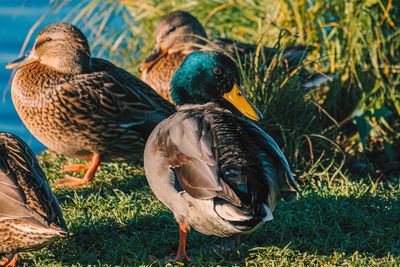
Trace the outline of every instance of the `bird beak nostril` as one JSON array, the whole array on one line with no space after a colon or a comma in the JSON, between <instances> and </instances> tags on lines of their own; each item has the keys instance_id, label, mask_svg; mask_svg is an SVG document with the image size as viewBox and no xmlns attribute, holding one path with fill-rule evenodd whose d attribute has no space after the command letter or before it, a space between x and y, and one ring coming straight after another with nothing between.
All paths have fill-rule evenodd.
<instances>
[{"instance_id":1,"label":"bird beak nostril","mask_svg":"<svg viewBox=\"0 0 400 267\"><path fill-rule=\"evenodd\" d=\"M31 50L31 51L30 51L22 57L8 64L5 68L8 69L13 69L18 68L30 63L35 62L40 60Z\"/></svg>"}]
</instances>

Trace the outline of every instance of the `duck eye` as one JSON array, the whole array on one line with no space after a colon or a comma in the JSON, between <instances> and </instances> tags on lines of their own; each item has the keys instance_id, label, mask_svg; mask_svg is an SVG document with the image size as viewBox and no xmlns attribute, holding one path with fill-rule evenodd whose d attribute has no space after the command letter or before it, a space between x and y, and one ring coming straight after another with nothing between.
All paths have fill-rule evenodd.
<instances>
[{"instance_id":1,"label":"duck eye","mask_svg":"<svg viewBox=\"0 0 400 267\"><path fill-rule=\"evenodd\" d=\"M216 67L215 66L212 70L214 74L218 75L222 74L222 70L220 68Z\"/></svg>"},{"instance_id":2,"label":"duck eye","mask_svg":"<svg viewBox=\"0 0 400 267\"><path fill-rule=\"evenodd\" d=\"M50 37L48 37L44 40L47 42L48 42L52 40Z\"/></svg>"},{"instance_id":3,"label":"duck eye","mask_svg":"<svg viewBox=\"0 0 400 267\"><path fill-rule=\"evenodd\" d=\"M237 92L237 96L242 97L242 93L241 92Z\"/></svg>"}]
</instances>

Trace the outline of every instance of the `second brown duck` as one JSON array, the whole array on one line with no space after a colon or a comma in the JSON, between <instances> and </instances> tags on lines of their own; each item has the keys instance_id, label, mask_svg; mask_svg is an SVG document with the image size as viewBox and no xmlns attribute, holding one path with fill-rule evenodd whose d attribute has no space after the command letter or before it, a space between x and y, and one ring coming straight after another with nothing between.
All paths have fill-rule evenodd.
<instances>
[{"instance_id":1,"label":"second brown duck","mask_svg":"<svg viewBox=\"0 0 400 267\"><path fill-rule=\"evenodd\" d=\"M91 161L88 165L74 165L64 166L63 171L70 172L76 172L87 171L82 179L67 175L57 183L62 186L78 186L89 182L93 176L101 161L132 160L138 160L142 159L143 150L148 136L157 124L175 111L174 107L143 82L123 69L115 66L107 60L92 58L88 42L84 34L76 27L67 23L54 23L44 28L38 35L32 50L25 56L7 65L6 69L19 68L12 82L12 100L21 119L34 136L50 150L60 154Z\"/></svg>"},{"instance_id":2,"label":"second brown duck","mask_svg":"<svg viewBox=\"0 0 400 267\"><path fill-rule=\"evenodd\" d=\"M163 17L158 24L155 31L155 43L151 53L142 64L140 69L142 73L141 79L147 83L163 97L172 103L170 92L170 83L174 74L189 53L201 50L214 50L227 53L233 58L239 56L240 62L246 62L254 55L258 45L254 44L248 44L225 38L217 38L207 41L207 35L203 27L196 17L185 11L178 10L170 13ZM286 65L289 72L300 65L314 47L299 46L287 48L282 52L282 58ZM263 51L268 65L276 55L280 52L276 49L267 47L263 47ZM321 83L327 80L323 76L314 78L322 78ZM307 80L305 84L311 82Z\"/></svg>"},{"instance_id":3,"label":"second brown duck","mask_svg":"<svg viewBox=\"0 0 400 267\"><path fill-rule=\"evenodd\" d=\"M8 133L0 132L0 261L0 266L15 266L18 257L16 253L26 251L39 249L64 236L68 233L61 208L47 181L46 177L35 156L25 142L16 136ZM1 256L5 254L11 254L12 256L8 258Z\"/></svg>"}]
</instances>

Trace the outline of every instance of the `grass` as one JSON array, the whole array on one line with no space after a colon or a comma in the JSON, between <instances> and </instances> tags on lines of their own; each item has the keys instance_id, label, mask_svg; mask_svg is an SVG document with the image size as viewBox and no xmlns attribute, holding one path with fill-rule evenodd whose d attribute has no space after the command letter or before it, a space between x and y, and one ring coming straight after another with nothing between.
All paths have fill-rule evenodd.
<instances>
[{"instance_id":1,"label":"grass","mask_svg":"<svg viewBox=\"0 0 400 267\"><path fill-rule=\"evenodd\" d=\"M213 250L213 245L226 242L227 240L203 235L191 230L188 239L188 250L193 266L235 266L332 265L362 266L369 265L400 265L400 179L383 182L365 180L353 180L343 177L338 181L323 180L315 175L303 189L300 200L292 204L280 203L274 213L275 220L267 223L255 233L242 237L239 248L230 254L220 254ZM22 253L20 263L30 266L64 266L68 265L81 266L93 265L98 266L164 266L163 257L175 255L178 244L178 228L171 213L152 194L144 176L142 167L123 163L107 163L101 167L92 183L79 189L67 189L53 188L63 208L70 233L68 237L58 241L47 248L33 252ZM66 159L46 153L38 157L51 183L64 175L58 171L64 163L78 162L73 159ZM149 256L159 260L155 262L150 261Z\"/></svg>"},{"instance_id":2,"label":"grass","mask_svg":"<svg viewBox=\"0 0 400 267\"><path fill-rule=\"evenodd\" d=\"M154 28L161 17L172 10L183 9L198 17L210 37L228 37L244 42L261 44L280 49L292 45L311 45L317 48L308 58L301 70L287 77L280 61L267 65L260 61L250 59L249 69L240 65L244 83L252 100L263 113L265 120L259 125L275 138L283 150L302 189L302 195L299 201L290 205L281 202L274 213L275 219L253 234L242 238L240 246L234 253L222 255L212 250L213 244L226 241L191 231L187 247L195 266L221 266L342 265L355 266L376 265L391 266L400 265L400 158L400 49L400 9L391 1L372 0L364 1L282 0L270 1L260 0L210 1L156 0L122 1L100 0L73 1L77 6L65 20L74 23L87 34L95 56L107 58L137 75L137 68L152 49ZM55 189L65 213L71 235L40 251L24 253L21 262L30 266L87 265L164 266L165 262L161 260L151 263L149 255L158 260L175 254L178 243L178 230L172 215L152 194L144 176L142 165L109 163L102 166L92 184L78 189ZM302 75L305 69L311 72L336 73L337 79L323 86L309 90L301 89ZM58 171L64 163L74 161L44 153L39 159L51 183L63 176ZM66 1L58 0L52 3L58 5ZM260 72L268 74L260 77Z\"/></svg>"}]
</instances>

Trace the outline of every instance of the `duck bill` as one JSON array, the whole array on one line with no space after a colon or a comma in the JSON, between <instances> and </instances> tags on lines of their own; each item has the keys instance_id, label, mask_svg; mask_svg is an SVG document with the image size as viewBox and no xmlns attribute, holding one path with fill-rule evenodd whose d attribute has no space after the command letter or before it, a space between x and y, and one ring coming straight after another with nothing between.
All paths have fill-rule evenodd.
<instances>
[{"instance_id":1,"label":"duck bill","mask_svg":"<svg viewBox=\"0 0 400 267\"><path fill-rule=\"evenodd\" d=\"M8 69L13 69L18 68L30 63L34 62L39 61L39 58L31 51L30 50L27 54L20 58L8 64L5 68Z\"/></svg>"},{"instance_id":2,"label":"duck bill","mask_svg":"<svg viewBox=\"0 0 400 267\"><path fill-rule=\"evenodd\" d=\"M262 115L258 109L249 101L245 94L243 90L235 84L234 85L231 91L223 95L223 98L230 102L233 105L244 115L249 118L256 121L260 121L262 119Z\"/></svg>"},{"instance_id":3,"label":"duck bill","mask_svg":"<svg viewBox=\"0 0 400 267\"><path fill-rule=\"evenodd\" d=\"M159 60L168 53L168 49L166 49L160 46L161 47L154 48L150 56L146 58L146 59L140 68L140 71L145 71L143 70L149 69Z\"/></svg>"}]
</instances>

